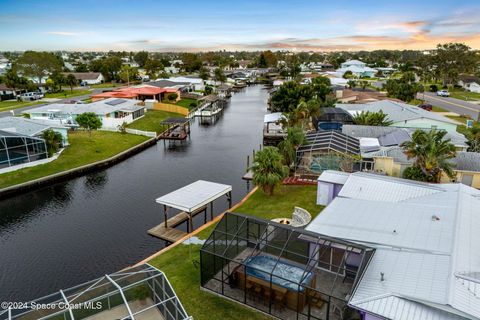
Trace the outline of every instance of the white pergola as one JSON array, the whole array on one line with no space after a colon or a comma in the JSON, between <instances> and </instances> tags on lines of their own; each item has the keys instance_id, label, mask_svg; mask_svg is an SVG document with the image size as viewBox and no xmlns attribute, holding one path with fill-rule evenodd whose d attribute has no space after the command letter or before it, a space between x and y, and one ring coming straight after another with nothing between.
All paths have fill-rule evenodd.
<instances>
[{"instance_id":1,"label":"white pergola","mask_svg":"<svg viewBox=\"0 0 480 320\"><path fill-rule=\"evenodd\" d=\"M168 213L167 215L168 208L174 208L183 211L189 215L189 232L191 232L192 224L192 215L199 212L206 211L207 205L210 204L211 208L211 219L213 219L213 202L217 199L225 195L229 203L229 209L232 204L232 198L231 194L233 186L203 180L199 180L156 199L156 202L163 205L165 220L165 227L168 227Z\"/></svg>"},{"instance_id":2,"label":"white pergola","mask_svg":"<svg viewBox=\"0 0 480 320\"><path fill-rule=\"evenodd\" d=\"M149 318L184 320L192 319L187 314L170 283L163 272L147 263L140 266L108 275L49 295L33 301L37 306L44 304L53 307L47 310L30 309L26 311L16 312L19 310L8 309L0 312L0 318L8 320L21 319L56 319L60 316L74 320L84 318L84 316L75 316L75 312L79 307L94 312L89 317L101 319L108 317L107 313L124 306L128 315L122 316L115 315L121 320L129 320ZM149 305L142 305L142 309L132 309L131 305L135 305L133 300L127 300L126 292L130 292L140 286L147 288L151 301ZM115 295L120 295L122 301L120 305L115 305L112 300ZM91 310L91 306L99 302L103 302L101 310ZM108 306L104 305L106 300Z\"/></svg>"}]
</instances>

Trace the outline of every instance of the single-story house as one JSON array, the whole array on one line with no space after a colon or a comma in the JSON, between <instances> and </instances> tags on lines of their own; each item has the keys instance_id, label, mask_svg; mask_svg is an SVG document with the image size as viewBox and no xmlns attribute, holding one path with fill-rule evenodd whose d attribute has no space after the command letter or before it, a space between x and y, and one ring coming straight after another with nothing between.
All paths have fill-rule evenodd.
<instances>
[{"instance_id":1,"label":"single-story house","mask_svg":"<svg viewBox=\"0 0 480 320\"><path fill-rule=\"evenodd\" d=\"M455 178L451 179L444 174L442 177L442 182L458 182L475 188L480 189L480 153L463 151L457 153L455 159L454 157L451 161L454 166Z\"/></svg>"},{"instance_id":2,"label":"single-story house","mask_svg":"<svg viewBox=\"0 0 480 320\"><path fill-rule=\"evenodd\" d=\"M51 121L68 126L78 126L75 120L78 115L88 112L93 112L101 119L103 128L117 128L125 122L128 124L144 116L146 108L141 101L131 99L110 98L86 104L62 104L56 103L35 108L22 112L29 115L30 119L39 120L46 120Z\"/></svg>"},{"instance_id":3,"label":"single-story house","mask_svg":"<svg viewBox=\"0 0 480 320\"><path fill-rule=\"evenodd\" d=\"M175 82L185 83L189 83L193 86L194 90L203 91L205 88L204 80L200 79L202 78L194 77L182 76L178 76L176 77L171 77L167 79L157 79L157 81L160 80L167 80Z\"/></svg>"},{"instance_id":4,"label":"single-story house","mask_svg":"<svg viewBox=\"0 0 480 320\"><path fill-rule=\"evenodd\" d=\"M137 85L139 86L134 86L122 88L110 91L105 91L101 93L93 95L91 97L93 101L96 101L107 98L114 98L133 99L145 101L146 100L155 100L159 102L166 100L167 96L172 93L177 94L177 100L181 99L180 98L180 93L179 89L173 88L161 88L156 86L150 85Z\"/></svg>"},{"instance_id":5,"label":"single-story house","mask_svg":"<svg viewBox=\"0 0 480 320\"><path fill-rule=\"evenodd\" d=\"M51 122L45 120L37 119L29 119L21 117L4 117L0 119L0 130L19 134L31 137L41 137L43 132L50 129L61 134L63 139L62 143L64 146L68 145L68 127L62 126L57 123Z\"/></svg>"},{"instance_id":6,"label":"single-story house","mask_svg":"<svg viewBox=\"0 0 480 320\"><path fill-rule=\"evenodd\" d=\"M168 79L163 79L161 80L157 80L148 82L147 84L151 86L168 89L177 89L181 91L182 92L189 92L194 91L194 85L193 85L189 82L178 82L172 81Z\"/></svg>"},{"instance_id":7,"label":"single-story house","mask_svg":"<svg viewBox=\"0 0 480 320\"><path fill-rule=\"evenodd\" d=\"M363 111L377 112L381 111L387 115L389 120L393 122L390 126L406 128L431 129L441 129L450 132L455 132L457 127L460 123L451 119L434 112L430 112L415 106L400 102L389 100L383 100L374 102L361 104L336 104L336 107L345 110L354 116Z\"/></svg>"},{"instance_id":8,"label":"single-story house","mask_svg":"<svg viewBox=\"0 0 480 320\"><path fill-rule=\"evenodd\" d=\"M462 86L466 91L474 92L476 93L480 93L480 78L475 76L467 75L460 75L459 78L458 85Z\"/></svg>"},{"instance_id":9,"label":"single-story house","mask_svg":"<svg viewBox=\"0 0 480 320\"><path fill-rule=\"evenodd\" d=\"M104 82L105 80L101 72L67 72L62 74L64 74L64 76L68 76L70 74L74 75L77 80L78 80L79 84L88 85L99 84Z\"/></svg>"},{"instance_id":10,"label":"single-story house","mask_svg":"<svg viewBox=\"0 0 480 320\"><path fill-rule=\"evenodd\" d=\"M460 320L480 318L479 282L480 262L480 235L478 231L480 227L480 191L462 184L430 184L359 172L349 174L327 171L318 178L318 203L328 206L306 227L307 231L371 247L376 250L348 298L348 305L361 312L363 320L399 319L404 320Z\"/></svg>"},{"instance_id":11,"label":"single-story house","mask_svg":"<svg viewBox=\"0 0 480 320\"><path fill-rule=\"evenodd\" d=\"M397 101L401 102L400 100L392 99L387 97L386 93L375 91L364 91L359 89L355 90L349 89L342 89L340 90L336 90L336 97L338 103L367 103L382 100L388 99L393 101Z\"/></svg>"},{"instance_id":12,"label":"single-story house","mask_svg":"<svg viewBox=\"0 0 480 320\"><path fill-rule=\"evenodd\" d=\"M364 62L357 60L350 60L341 64L341 68L337 69L336 72L339 76L343 76L347 71L351 71L354 76L361 77L374 77L377 72L377 69L374 69L367 66Z\"/></svg>"}]
</instances>

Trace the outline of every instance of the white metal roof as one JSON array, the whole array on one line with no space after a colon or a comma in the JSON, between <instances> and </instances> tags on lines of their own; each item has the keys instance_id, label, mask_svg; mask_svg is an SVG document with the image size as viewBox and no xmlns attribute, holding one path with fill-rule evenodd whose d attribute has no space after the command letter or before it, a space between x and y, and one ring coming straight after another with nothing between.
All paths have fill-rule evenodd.
<instances>
[{"instance_id":1,"label":"white metal roof","mask_svg":"<svg viewBox=\"0 0 480 320\"><path fill-rule=\"evenodd\" d=\"M342 185L346 182L350 175L349 173L339 171L331 170L326 170L321 173L317 180L323 182L328 182L336 184L342 184Z\"/></svg>"},{"instance_id":2,"label":"white metal roof","mask_svg":"<svg viewBox=\"0 0 480 320\"><path fill-rule=\"evenodd\" d=\"M264 119L264 123L270 123L277 122L283 118L284 118L283 114L281 112L277 112L275 113L265 114Z\"/></svg>"},{"instance_id":3,"label":"white metal roof","mask_svg":"<svg viewBox=\"0 0 480 320\"><path fill-rule=\"evenodd\" d=\"M349 303L365 311L390 319L413 320L480 319L480 231L480 191L461 184L433 184L418 183L401 179L362 173L354 173L349 176L338 196L309 225L306 229L312 231L368 245L377 248ZM382 282L380 273L385 274Z\"/></svg>"},{"instance_id":4,"label":"white metal roof","mask_svg":"<svg viewBox=\"0 0 480 320\"><path fill-rule=\"evenodd\" d=\"M199 180L156 199L156 202L174 208L187 212L192 212L226 194L232 190L232 186L201 180Z\"/></svg>"}]
</instances>

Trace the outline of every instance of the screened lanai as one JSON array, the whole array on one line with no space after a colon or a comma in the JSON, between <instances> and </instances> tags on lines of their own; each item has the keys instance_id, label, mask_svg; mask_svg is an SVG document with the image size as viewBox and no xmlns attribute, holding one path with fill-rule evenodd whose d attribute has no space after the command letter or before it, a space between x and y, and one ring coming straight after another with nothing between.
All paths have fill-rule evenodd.
<instances>
[{"instance_id":1,"label":"screened lanai","mask_svg":"<svg viewBox=\"0 0 480 320\"><path fill-rule=\"evenodd\" d=\"M317 176L326 170L334 170L352 172L361 166L360 143L358 139L347 135L340 132L331 130L332 131L319 131L315 133L306 134L306 143L297 149L296 158L296 174L308 176L312 175Z\"/></svg>"},{"instance_id":2,"label":"screened lanai","mask_svg":"<svg viewBox=\"0 0 480 320\"><path fill-rule=\"evenodd\" d=\"M373 249L339 239L332 238L290 226L237 213L226 213L204 244L201 250L200 262L201 268L201 287L281 319L360 319L360 314L346 305L369 260L374 253Z\"/></svg>"},{"instance_id":3,"label":"screened lanai","mask_svg":"<svg viewBox=\"0 0 480 320\"><path fill-rule=\"evenodd\" d=\"M68 320L81 319L98 320L102 319L143 320L171 320L190 319L175 293L164 273L149 264L146 264L118 272L63 290L33 301L28 304L29 309L11 309L0 311L0 320L31 320L35 319L56 320Z\"/></svg>"},{"instance_id":4,"label":"screened lanai","mask_svg":"<svg viewBox=\"0 0 480 320\"><path fill-rule=\"evenodd\" d=\"M40 138L23 135L6 131L0 130L0 169L3 168L44 159L48 157L45 141Z\"/></svg>"}]
</instances>

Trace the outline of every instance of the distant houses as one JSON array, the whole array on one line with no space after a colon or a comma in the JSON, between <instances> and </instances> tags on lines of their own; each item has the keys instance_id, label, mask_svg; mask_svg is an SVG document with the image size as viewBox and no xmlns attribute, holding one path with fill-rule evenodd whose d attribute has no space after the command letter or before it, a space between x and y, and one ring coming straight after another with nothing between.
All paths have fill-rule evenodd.
<instances>
[{"instance_id":1,"label":"distant houses","mask_svg":"<svg viewBox=\"0 0 480 320\"><path fill-rule=\"evenodd\" d=\"M458 85L463 86L461 87L467 91L468 91L476 93L480 93L480 78L475 76L464 75L460 75L459 78Z\"/></svg>"},{"instance_id":2,"label":"distant houses","mask_svg":"<svg viewBox=\"0 0 480 320\"><path fill-rule=\"evenodd\" d=\"M377 70L369 67L364 62L357 60L349 60L341 64L341 68L337 69L336 72L340 75L342 76L348 71L352 72L353 75L357 77L374 77L377 72Z\"/></svg>"}]
</instances>

